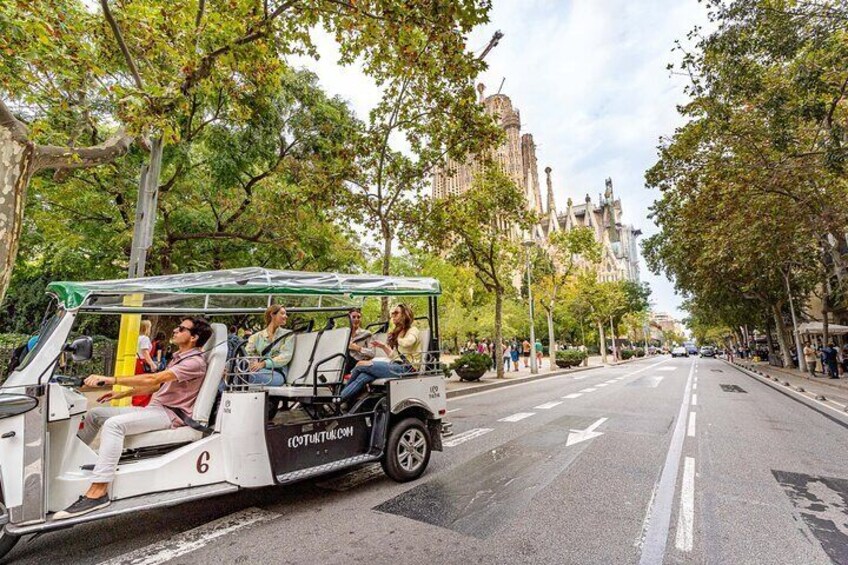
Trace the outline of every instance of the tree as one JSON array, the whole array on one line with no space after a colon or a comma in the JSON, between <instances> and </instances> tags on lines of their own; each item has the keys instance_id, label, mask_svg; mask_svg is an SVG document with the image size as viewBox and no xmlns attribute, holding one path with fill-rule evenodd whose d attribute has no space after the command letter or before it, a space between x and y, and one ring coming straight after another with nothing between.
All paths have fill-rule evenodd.
<instances>
[{"instance_id":1,"label":"tree","mask_svg":"<svg viewBox=\"0 0 848 565\"><path fill-rule=\"evenodd\" d=\"M621 282L611 281L598 281L597 271L585 271L579 275L578 282L581 298L589 307L589 316L596 326L598 333L600 351L603 363L607 363L605 336L605 327L611 318L618 314L626 308L626 296Z\"/></svg>"},{"instance_id":2,"label":"tree","mask_svg":"<svg viewBox=\"0 0 848 565\"><path fill-rule=\"evenodd\" d=\"M590 267L598 263L601 257L601 247L596 241L592 228L579 227L569 231L556 231L551 234L547 246L539 249L536 256L533 280L536 281L536 294L539 298L546 316L549 340L549 353L554 360L557 348L554 327L554 313L560 292L577 267Z\"/></svg>"},{"instance_id":3,"label":"tree","mask_svg":"<svg viewBox=\"0 0 848 565\"><path fill-rule=\"evenodd\" d=\"M504 298L513 283L514 268L521 249L516 237L519 232L529 230L535 220L526 205L524 194L509 177L493 164L488 164L464 194L426 202L422 208L426 221L422 222L423 240L435 251L442 251L451 261L473 268L475 276L486 290L495 296L494 338L496 347L497 378L503 378L503 358L501 344L503 337L503 308ZM509 224L503 218L509 218Z\"/></svg>"},{"instance_id":4,"label":"tree","mask_svg":"<svg viewBox=\"0 0 848 565\"><path fill-rule=\"evenodd\" d=\"M430 42L448 52L462 45L469 27L485 20L490 4L483 0L463 0L445 5L437 1L370 0L365 2L284 0L213 2L166 2L155 0L116 4L116 12L108 0L101 0L98 12L81 0L36 0L25 3L6 4L0 10L0 101L0 184L0 257L3 269L0 279L0 300L5 293L18 244L28 184L38 170L91 167L116 161L133 142L142 148L153 146L177 144L213 118L222 97L233 101L233 115L249 116L253 112L248 102L275 89L285 68L284 57L294 54L316 54L311 36L321 24L339 43L343 65L361 59L365 72L381 85L401 76L423 77L426 88L439 88L438 73L453 72L440 66L445 60L437 56L416 58L420 46ZM155 197L158 176L151 173L143 183Z\"/></svg>"}]
</instances>

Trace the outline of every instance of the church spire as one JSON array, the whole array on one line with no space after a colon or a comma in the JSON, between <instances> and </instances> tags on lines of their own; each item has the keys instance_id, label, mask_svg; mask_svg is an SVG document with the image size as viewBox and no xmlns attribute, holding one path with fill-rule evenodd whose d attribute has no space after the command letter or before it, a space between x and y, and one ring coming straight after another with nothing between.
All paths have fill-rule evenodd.
<instances>
[{"instance_id":1,"label":"church spire","mask_svg":"<svg viewBox=\"0 0 848 565\"><path fill-rule=\"evenodd\" d=\"M556 214L556 209L555 200L553 191L551 175L552 170L551 167L547 167L543 170L546 174L547 194L547 208L548 214Z\"/></svg>"}]
</instances>

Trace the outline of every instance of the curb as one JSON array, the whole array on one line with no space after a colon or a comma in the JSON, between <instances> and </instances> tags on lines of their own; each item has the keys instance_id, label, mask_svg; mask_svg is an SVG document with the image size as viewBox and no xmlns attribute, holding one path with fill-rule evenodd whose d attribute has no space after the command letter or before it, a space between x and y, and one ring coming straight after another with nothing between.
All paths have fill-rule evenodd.
<instances>
[{"instance_id":1,"label":"curb","mask_svg":"<svg viewBox=\"0 0 848 565\"><path fill-rule=\"evenodd\" d=\"M627 364L637 359L631 359L613 364L587 367L581 367L559 370L516 379L504 379L494 382L490 382L476 386L446 392L447 399L473 394L479 392L501 388L505 387L564 375Z\"/></svg>"},{"instance_id":2,"label":"curb","mask_svg":"<svg viewBox=\"0 0 848 565\"><path fill-rule=\"evenodd\" d=\"M796 378L801 378L807 381L822 385L845 392L848 396L848 387L827 381L830 379L824 378L813 378L805 374L801 375L797 375L793 373L788 373L780 368L770 367L766 370L771 370L781 375L790 375ZM734 363L734 366L741 367L753 372L759 372L756 368Z\"/></svg>"}]
</instances>

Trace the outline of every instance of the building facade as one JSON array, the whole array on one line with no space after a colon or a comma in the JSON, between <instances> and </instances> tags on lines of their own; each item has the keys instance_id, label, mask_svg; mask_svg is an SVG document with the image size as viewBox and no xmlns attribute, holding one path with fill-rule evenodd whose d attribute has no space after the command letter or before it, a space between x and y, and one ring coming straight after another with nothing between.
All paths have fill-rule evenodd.
<instances>
[{"instance_id":1,"label":"building facade","mask_svg":"<svg viewBox=\"0 0 848 565\"><path fill-rule=\"evenodd\" d=\"M614 196L612 179L606 179L604 196L600 196L595 204L587 193L583 204L574 205L570 197L565 212L557 213L550 167L545 168L546 197L543 201L535 144L532 134L521 132L520 113L508 96L498 93L485 97L485 86L481 83L478 87L479 100L488 114L493 115L506 133L504 141L495 151L494 159L524 193L528 208L541 219L530 235L541 245L546 245L549 235L558 230L568 231L580 227L591 228L602 249L602 258L599 270L599 279L605 281L629 280L639 282L639 269L637 237L642 233L632 226L621 223L622 211L621 201ZM475 175L482 170L480 163L472 158L462 164L450 159L433 176L433 197L438 198L460 195L471 187Z\"/></svg>"}]
</instances>

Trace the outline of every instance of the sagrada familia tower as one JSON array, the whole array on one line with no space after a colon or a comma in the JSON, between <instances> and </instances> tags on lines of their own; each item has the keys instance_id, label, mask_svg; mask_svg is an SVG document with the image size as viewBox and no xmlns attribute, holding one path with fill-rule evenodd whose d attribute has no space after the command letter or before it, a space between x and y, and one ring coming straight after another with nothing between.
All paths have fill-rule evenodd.
<instances>
[{"instance_id":1,"label":"sagrada familia tower","mask_svg":"<svg viewBox=\"0 0 848 565\"><path fill-rule=\"evenodd\" d=\"M576 204L568 197L566 211L557 213L550 167L544 169L546 180L546 198L543 202L534 140L531 133L521 133L520 111L513 106L508 96L498 93L485 97L485 86L481 84L477 87L480 103L484 105L486 112L496 117L506 134L504 142L496 150L494 159L524 192L528 207L541 219L530 235L543 246L551 233L560 230L566 231L582 226L592 229L602 249L602 258L599 270L599 279L605 281L627 280L639 282L639 270L637 238L642 232L630 225L621 223L622 211L621 200L614 196L612 179L606 179L604 192L595 203L587 193L584 203ZM433 196L437 198L461 194L470 188L475 174L481 170L481 164L473 159L462 164L449 159L433 176Z\"/></svg>"}]
</instances>

